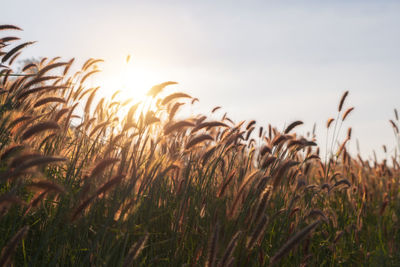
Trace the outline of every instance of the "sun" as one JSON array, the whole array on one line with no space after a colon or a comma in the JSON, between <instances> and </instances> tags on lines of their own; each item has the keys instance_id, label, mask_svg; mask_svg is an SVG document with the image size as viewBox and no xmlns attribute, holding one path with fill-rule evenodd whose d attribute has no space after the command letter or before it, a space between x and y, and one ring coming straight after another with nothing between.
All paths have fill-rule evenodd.
<instances>
[{"instance_id":1,"label":"sun","mask_svg":"<svg viewBox=\"0 0 400 267\"><path fill-rule=\"evenodd\" d=\"M153 85L157 84L157 73L154 71L138 64L137 64L132 60L130 55L128 55L125 60L120 66L116 68L118 70L109 76L103 83L103 85L107 91L114 93L115 91L119 91L119 97L124 101L129 98L132 98L132 101L136 102L143 101L147 98L146 94L150 89ZM114 89L107 90L112 87Z\"/></svg>"}]
</instances>

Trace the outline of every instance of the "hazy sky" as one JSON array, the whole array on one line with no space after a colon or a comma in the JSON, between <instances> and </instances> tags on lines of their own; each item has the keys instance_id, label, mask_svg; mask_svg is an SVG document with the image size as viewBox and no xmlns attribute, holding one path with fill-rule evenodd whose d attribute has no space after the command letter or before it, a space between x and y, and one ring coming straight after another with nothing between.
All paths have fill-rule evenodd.
<instances>
[{"instance_id":1,"label":"hazy sky","mask_svg":"<svg viewBox=\"0 0 400 267\"><path fill-rule=\"evenodd\" d=\"M110 87L120 77L126 55L131 53L132 61L131 75L141 86L171 80L181 83L178 89L200 98L199 110L208 111L215 106L223 106L233 120L256 119L261 126L270 123L280 128L296 119L302 119L306 124L297 130L304 133L317 123L320 145L325 146L325 122L330 117L335 117L339 98L346 89L350 91L347 106L355 106L355 110L343 128L343 137L348 126L353 126L353 137L359 138L362 153L370 156L374 148L380 152L382 143L393 149L395 140L388 121L393 115L393 108L400 107L400 1L217 1L127 1L119 0L73 1L15 0L3 2L0 23L14 24L23 28L25 32L17 34L25 40L38 40L37 44L26 50L24 56L61 56L66 59L77 57L79 65L89 57L105 59L104 72L98 78L105 80L104 90L113 91ZM350 146L355 149L355 138Z\"/></svg>"}]
</instances>

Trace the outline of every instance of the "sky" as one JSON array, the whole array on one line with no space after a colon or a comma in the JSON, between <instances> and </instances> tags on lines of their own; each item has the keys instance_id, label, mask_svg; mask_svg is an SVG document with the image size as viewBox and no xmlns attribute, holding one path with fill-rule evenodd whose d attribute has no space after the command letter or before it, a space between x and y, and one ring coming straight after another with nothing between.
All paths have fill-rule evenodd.
<instances>
[{"instance_id":1,"label":"sky","mask_svg":"<svg viewBox=\"0 0 400 267\"><path fill-rule=\"evenodd\" d=\"M372 151L376 150L379 157L385 157L381 145L386 145L391 153L395 146L395 139L388 120L394 118L393 109L400 107L400 1L354 1L350 0L322 1L172 1L96 0L76 1L16 0L4 2L0 24L14 24L24 29L19 35L25 41L39 41L24 52L21 58L61 56L66 59L76 57L78 67L88 58L102 58L106 62L100 66L103 72L96 77L101 82L103 95L110 95L121 86L129 87L126 93L134 98L144 93L154 84L170 80L179 82L177 89L200 99L193 111L209 113L214 106L223 106L218 116L222 116L225 111L235 121L256 119L260 126L271 124L281 129L294 120L302 120L305 124L298 128L299 133L306 133L317 123L318 143L324 148L326 137L326 120L331 117L336 117L338 101L345 90L350 90L345 107L355 106L354 110L342 127L342 140L346 135L347 126L353 128L353 139L349 145L350 151L356 152L356 137L359 141L361 152L365 157L372 156ZM124 61L128 54L132 56L129 66Z\"/></svg>"}]
</instances>

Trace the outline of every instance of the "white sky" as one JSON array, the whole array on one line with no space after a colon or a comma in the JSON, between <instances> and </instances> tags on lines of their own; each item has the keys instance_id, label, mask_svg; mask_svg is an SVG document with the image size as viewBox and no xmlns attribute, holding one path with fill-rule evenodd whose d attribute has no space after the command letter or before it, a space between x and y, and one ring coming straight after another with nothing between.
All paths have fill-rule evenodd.
<instances>
[{"instance_id":1,"label":"white sky","mask_svg":"<svg viewBox=\"0 0 400 267\"><path fill-rule=\"evenodd\" d=\"M116 0L76 1L14 0L3 3L0 24L14 24L24 28L24 33L17 33L24 41L35 40L40 41L25 51L22 57L61 56L66 59L77 57L79 65L90 57L105 59L104 73L99 75L99 79L105 81L104 92L116 90L109 85L121 76L126 55L131 53L132 59L131 76L144 93L150 85L169 80L180 82L178 89L199 98L198 109L207 112L215 106L222 106L235 121L255 119L264 126L270 123L281 128L296 119L302 119L306 124L297 130L305 132L317 123L320 147L325 147L325 122L330 117L335 117L339 98L345 90L350 90L347 106L355 106L355 110L343 128L343 137L348 126L353 126L353 136L359 138L363 155L371 155L374 148L382 156L382 143L393 149L395 140L388 121L393 117L393 109L400 106L400 1L188 1L130 1ZM355 148L355 138L350 146Z\"/></svg>"}]
</instances>

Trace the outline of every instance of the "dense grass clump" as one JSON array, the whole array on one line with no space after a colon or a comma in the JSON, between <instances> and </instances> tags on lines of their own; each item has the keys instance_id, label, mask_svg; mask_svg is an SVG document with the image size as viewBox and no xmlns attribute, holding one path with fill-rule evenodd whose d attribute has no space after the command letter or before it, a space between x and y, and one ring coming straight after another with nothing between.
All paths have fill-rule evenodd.
<instances>
[{"instance_id":1,"label":"dense grass clump","mask_svg":"<svg viewBox=\"0 0 400 267\"><path fill-rule=\"evenodd\" d=\"M5 34L20 28L10 25L1 25L4 35L0 40L0 224L0 266L11 264L18 266L224 266L279 266L400 265L400 236L398 219L400 214L399 173L398 154L392 157L393 163L364 161L361 156L354 158L347 152L346 145L352 136L349 128L345 141L337 144L342 123L354 108L346 108L347 91L340 101L336 119L328 119L327 128L333 138L326 143L328 154L321 157L314 132L302 137L293 132L302 121L294 122L281 131L271 126L259 127L255 121L235 123L225 115L219 120L211 120L207 115L177 116L182 105L189 105L195 101L191 96L180 92L160 97L160 93L175 82L167 82L155 86L149 91L147 103L130 105L106 98L96 100L97 88L87 87L85 81L98 71L94 67L102 60L89 59L77 73L68 74L73 60L62 63L58 57L28 64L16 73L13 63L27 43L12 45L19 39ZM397 137L399 119L396 111L392 125ZM118 116L125 105L129 110L123 118Z\"/></svg>"}]
</instances>

